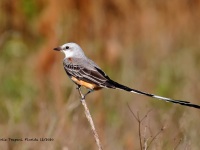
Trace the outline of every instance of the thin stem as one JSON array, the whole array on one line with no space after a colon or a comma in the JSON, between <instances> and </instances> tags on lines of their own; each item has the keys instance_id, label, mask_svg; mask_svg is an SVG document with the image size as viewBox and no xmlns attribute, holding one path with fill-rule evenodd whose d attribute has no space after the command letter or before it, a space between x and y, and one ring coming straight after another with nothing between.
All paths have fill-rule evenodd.
<instances>
[{"instance_id":1,"label":"thin stem","mask_svg":"<svg viewBox=\"0 0 200 150\"><path fill-rule=\"evenodd\" d=\"M129 109L134 117L138 122L138 126L139 130L138 128L139 132L138 131L139 136L140 148L142 150L142 145L141 132L141 122L142 122L139 117L139 113L137 111L137 116L136 116L130 107L128 103L127 104L127 105ZM144 117L143 118L144 120Z\"/></svg>"},{"instance_id":2,"label":"thin stem","mask_svg":"<svg viewBox=\"0 0 200 150\"><path fill-rule=\"evenodd\" d=\"M137 111L137 115L133 112L128 103L127 104L127 105L130 111L136 120L137 120L138 124L138 131L139 129L138 133L139 135L140 149L143 150L142 141L141 128L141 124L152 110L149 110L146 114L146 115L141 118L143 119L140 119L139 114ZM144 149L148 149L149 145L148 147L147 144L144 140ZM151 143L154 139L150 142L151 145ZM156 139L157 134L155 137Z\"/></svg>"},{"instance_id":3,"label":"thin stem","mask_svg":"<svg viewBox=\"0 0 200 150\"><path fill-rule=\"evenodd\" d=\"M182 139L180 139L179 142L178 142L173 150L176 150L182 141Z\"/></svg>"},{"instance_id":4,"label":"thin stem","mask_svg":"<svg viewBox=\"0 0 200 150\"><path fill-rule=\"evenodd\" d=\"M147 148L148 149L152 143L156 138L165 128L166 127L162 127L159 132L155 135L149 143L149 144Z\"/></svg>"},{"instance_id":5,"label":"thin stem","mask_svg":"<svg viewBox=\"0 0 200 150\"><path fill-rule=\"evenodd\" d=\"M142 150L142 144L141 131L141 122L139 120L138 124L139 122L139 133L140 145L141 150Z\"/></svg>"},{"instance_id":6,"label":"thin stem","mask_svg":"<svg viewBox=\"0 0 200 150\"><path fill-rule=\"evenodd\" d=\"M97 145L99 150L103 150L102 145L101 147L101 142L100 142L98 134L95 128L95 126L89 110L86 103L85 98L85 96L81 93L80 86L77 87L77 88L81 97L81 104L83 105L85 112L84 110L87 119L89 123L95 139L95 141Z\"/></svg>"}]
</instances>

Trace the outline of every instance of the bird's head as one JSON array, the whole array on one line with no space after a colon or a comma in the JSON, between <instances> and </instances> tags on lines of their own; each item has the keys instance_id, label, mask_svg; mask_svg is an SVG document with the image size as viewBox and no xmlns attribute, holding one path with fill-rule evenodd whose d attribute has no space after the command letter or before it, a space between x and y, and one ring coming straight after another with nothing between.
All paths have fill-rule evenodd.
<instances>
[{"instance_id":1,"label":"bird's head","mask_svg":"<svg viewBox=\"0 0 200 150\"><path fill-rule=\"evenodd\" d=\"M77 58L80 57L85 57L84 53L80 46L78 44L74 43L68 43L64 44L61 46L54 48L54 50L63 52L64 53L66 58L77 57Z\"/></svg>"}]
</instances>

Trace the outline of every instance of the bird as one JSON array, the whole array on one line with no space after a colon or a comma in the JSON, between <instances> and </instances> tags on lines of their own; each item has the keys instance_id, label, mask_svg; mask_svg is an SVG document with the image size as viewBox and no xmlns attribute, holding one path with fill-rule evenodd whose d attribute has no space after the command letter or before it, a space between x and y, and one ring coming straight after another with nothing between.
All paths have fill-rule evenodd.
<instances>
[{"instance_id":1,"label":"bird","mask_svg":"<svg viewBox=\"0 0 200 150\"><path fill-rule=\"evenodd\" d=\"M99 89L106 88L123 90L125 91L138 94L143 95L154 98L160 100L186 106L195 108L200 109L200 106L189 102L188 101L178 100L152 94L135 89L129 87L112 80L96 63L87 57L82 49L78 44L71 42L69 42L55 48L52 50L59 51L65 54L65 58L63 59L63 63L64 69L66 73L73 82L77 85L77 89L81 90L80 89L82 86L87 88L88 90L86 94L81 94L83 95L82 100L84 100L87 95L94 91L101 90Z\"/></svg>"}]
</instances>

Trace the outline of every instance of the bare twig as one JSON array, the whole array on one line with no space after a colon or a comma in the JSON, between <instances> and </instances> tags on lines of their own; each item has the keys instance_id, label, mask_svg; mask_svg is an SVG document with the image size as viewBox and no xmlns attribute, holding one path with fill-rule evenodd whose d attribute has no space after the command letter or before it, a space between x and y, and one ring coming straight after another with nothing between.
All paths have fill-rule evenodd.
<instances>
[{"instance_id":1,"label":"bare twig","mask_svg":"<svg viewBox=\"0 0 200 150\"><path fill-rule=\"evenodd\" d=\"M131 112L131 113L138 122L138 126L139 130L138 128L139 132L138 131L139 136L140 148L142 150L143 148L142 149L142 144L141 131L141 124L142 120L140 120L138 112L137 111L137 116L136 116L130 107L128 103L127 104L127 105L129 109ZM143 119L144 119L144 118L143 117Z\"/></svg>"},{"instance_id":2,"label":"bare twig","mask_svg":"<svg viewBox=\"0 0 200 150\"><path fill-rule=\"evenodd\" d=\"M174 148L173 150L176 150L182 141L182 138L181 138Z\"/></svg>"},{"instance_id":3,"label":"bare twig","mask_svg":"<svg viewBox=\"0 0 200 150\"><path fill-rule=\"evenodd\" d=\"M146 138L147 125L146 127L145 125L144 134L144 150L147 150L148 144L148 142L149 138Z\"/></svg>"},{"instance_id":4,"label":"bare twig","mask_svg":"<svg viewBox=\"0 0 200 150\"><path fill-rule=\"evenodd\" d=\"M131 112L131 113L137 121L138 122L138 126L139 130L138 128L139 132L138 131L139 136L140 148L142 150L143 148L142 143L141 130L141 124L148 115L152 110L149 110L146 114L142 119L140 119L139 114L137 111L137 116L136 116L130 107L128 103L127 104L127 105L129 109Z\"/></svg>"},{"instance_id":5,"label":"bare twig","mask_svg":"<svg viewBox=\"0 0 200 150\"><path fill-rule=\"evenodd\" d=\"M156 138L165 128L164 125L158 132L151 140L149 143L148 147L146 148L148 149L152 143Z\"/></svg>"},{"instance_id":6,"label":"bare twig","mask_svg":"<svg viewBox=\"0 0 200 150\"><path fill-rule=\"evenodd\" d=\"M80 87L77 88L81 97L81 104L83 105L85 112L86 117L91 127L91 129L93 133L95 140L99 150L103 150L102 146L101 145L101 141L100 143L99 137L94 125L91 115L86 103L84 95L81 93Z\"/></svg>"},{"instance_id":7,"label":"bare twig","mask_svg":"<svg viewBox=\"0 0 200 150\"><path fill-rule=\"evenodd\" d=\"M139 126L139 132L140 146L141 150L142 150L142 144L141 131L141 123L144 118L140 120L138 111L137 113L137 118Z\"/></svg>"},{"instance_id":8,"label":"bare twig","mask_svg":"<svg viewBox=\"0 0 200 150\"><path fill-rule=\"evenodd\" d=\"M187 143L186 141L186 144L184 148L184 150L191 150L191 144L189 140Z\"/></svg>"},{"instance_id":9,"label":"bare twig","mask_svg":"<svg viewBox=\"0 0 200 150\"><path fill-rule=\"evenodd\" d=\"M147 144L148 139L145 138L144 141L144 146L143 148L142 143L141 128L141 123L145 120L143 119L147 118L148 114L153 110L149 110L144 117L140 119L139 114L137 111L137 116L136 116L130 107L128 103L127 104L127 105L132 114L137 121L138 123L139 136L140 144L140 148L141 150L145 149L143 150L148 150L152 143L156 138L165 128L164 126L160 129L158 133L150 140L149 144ZM146 127L145 128L146 130Z\"/></svg>"}]
</instances>

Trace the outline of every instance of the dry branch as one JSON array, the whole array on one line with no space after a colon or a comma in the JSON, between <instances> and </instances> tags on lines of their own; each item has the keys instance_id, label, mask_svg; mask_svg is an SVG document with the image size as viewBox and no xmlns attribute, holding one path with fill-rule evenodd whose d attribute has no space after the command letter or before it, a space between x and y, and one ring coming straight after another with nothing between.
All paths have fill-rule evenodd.
<instances>
[{"instance_id":1,"label":"dry branch","mask_svg":"<svg viewBox=\"0 0 200 150\"><path fill-rule=\"evenodd\" d=\"M141 150L145 149L143 150L148 150L153 142L154 142L158 135L159 137L160 133L164 131L165 127L164 126L157 132L159 133L157 133L153 136L151 140L149 139L147 139L151 141L147 143L147 141L145 138L143 144L142 142L141 129L141 125L143 121L147 118L148 114L153 110L149 110L143 118L141 118L140 119L139 114L137 111L137 115L133 112L128 103L127 104L128 108L133 116L136 121L137 119L138 125L138 130L139 130L138 132L139 136L140 148ZM144 146L141 145L145 144L144 145Z\"/></svg>"},{"instance_id":2,"label":"dry branch","mask_svg":"<svg viewBox=\"0 0 200 150\"><path fill-rule=\"evenodd\" d=\"M83 105L85 112L84 110L87 119L89 123L95 139L95 141L97 145L99 150L103 150L102 145L101 147L101 142L100 142L98 134L95 128L95 126L89 110L86 103L84 95L81 93L80 87L77 88L81 97L81 104Z\"/></svg>"}]
</instances>

